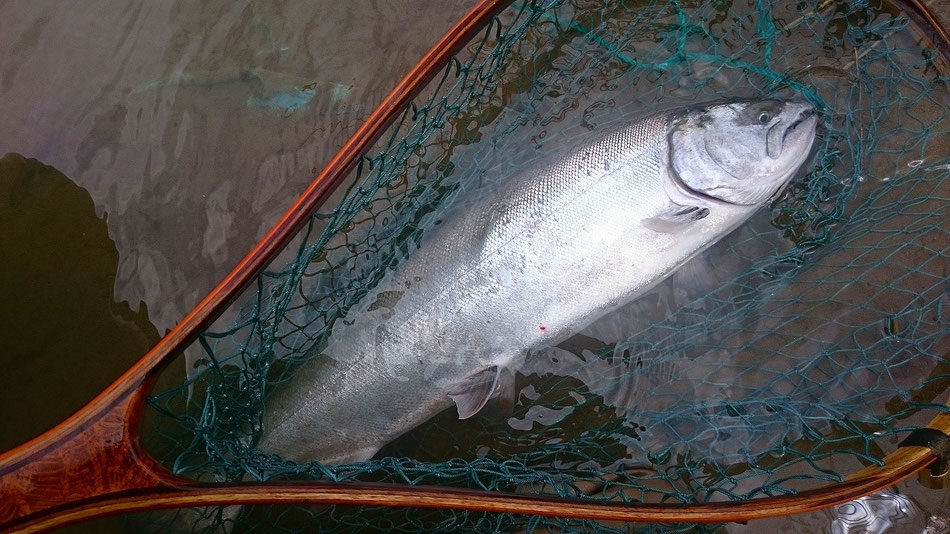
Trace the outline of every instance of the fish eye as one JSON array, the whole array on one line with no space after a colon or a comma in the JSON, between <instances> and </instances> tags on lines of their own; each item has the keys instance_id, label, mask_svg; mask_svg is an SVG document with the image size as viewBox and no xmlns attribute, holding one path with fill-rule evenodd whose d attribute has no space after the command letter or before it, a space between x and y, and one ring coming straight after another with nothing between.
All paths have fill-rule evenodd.
<instances>
[{"instance_id":1,"label":"fish eye","mask_svg":"<svg viewBox=\"0 0 950 534\"><path fill-rule=\"evenodd\" d=\"M770 114L766 111L764 111L759 114L758 119L761 124L766 124L770 122L772 118L771 114Z\"/></svg>"}]
</instances>

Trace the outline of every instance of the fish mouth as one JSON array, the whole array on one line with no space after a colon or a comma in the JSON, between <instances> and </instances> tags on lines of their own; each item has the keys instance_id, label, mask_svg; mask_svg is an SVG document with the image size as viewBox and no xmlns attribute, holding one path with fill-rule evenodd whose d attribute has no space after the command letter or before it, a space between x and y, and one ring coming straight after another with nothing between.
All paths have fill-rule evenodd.
<instances>
[{"instance_id":1,"label":"fish mouth","mask_svg":"<svg viewBox=\"0 0 950 534\"><path fill-rule=\"evenodd\" d=\"M815 117L815 110L809 106L809 107L800 112L798 118L788 126L783 134L782 140L783 144L790 134L807 121Z\"/></svg>"}]
</instances>

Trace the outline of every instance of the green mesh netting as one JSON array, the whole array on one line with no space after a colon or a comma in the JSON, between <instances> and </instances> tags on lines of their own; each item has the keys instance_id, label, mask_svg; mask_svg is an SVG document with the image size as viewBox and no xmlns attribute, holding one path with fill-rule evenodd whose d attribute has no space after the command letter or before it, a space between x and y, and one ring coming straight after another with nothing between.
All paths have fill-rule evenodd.
<instances>
[{"instance_id":1,"label":"green mesh netting","mask_svg":"<svg viewBox=\"0 0 950 534\"><path fill-rule=\"evenodd\" d=\"M313 217L291 248L257 279L245 301L186 353L192 375L183 383L155 392L150 402L157 415L147 427L151 450L178 473L205 480L305 479L386 481L568 496L619 502L696 502L749 499L818 487L882 459L906 432L945 410L950 376L950 142L950 98L940 56L897 7L885 2L618 2L540 1L508 7L438 75L366 156L338 198ZM268 393L319 351L333 327L434 225L514 173L552 158L592 130L695 103L737 96L794 95L809 98L822 113L814 157L781 198L645 296L559 345L527 356L483 415L462 422L450 409L390 444L371 462L339 466L289 463L254 447ZM158 527L258 531L425 531L512 532L670 530L712 530L716 527L630 525L458 511L331 507L244 507L164 514Z\"/></svg>"}]
</instances>

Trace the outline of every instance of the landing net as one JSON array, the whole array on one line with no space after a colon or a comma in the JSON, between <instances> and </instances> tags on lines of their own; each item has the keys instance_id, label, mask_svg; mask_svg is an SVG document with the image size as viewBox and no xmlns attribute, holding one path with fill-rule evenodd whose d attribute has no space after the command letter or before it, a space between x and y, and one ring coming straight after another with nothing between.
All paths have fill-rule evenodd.
<instances>
[{"instance_id":1,"label":"landing net","mask_svg":"<svg viewBox=\"0 0 950 534\"><path fill-rule=\"evenodd\" d=\"M905 434L945 410L950 376L950 97L944 60L903 10L888 2L611 2L541 1L508 7L433 80L365 157L347 183L249 290L246 298L187 352L190 378L153 394L150 449L177 473L207 481L276 480L385 481L624 502L742 501L823 486L882 459ZM601 128L696 103L731 97L794 96L810 99L821 115L814 156L780 199L645 296L554 348L527 355L483 415L461 422L451 408L387 446L372 461L340 466L292 463L255 447L268 394L319 353L336 322L414 249L428 230L520 170L557 157L563 148ZM153 526L173 530L188 522L197 530L272 531L624 532L715 527L631 525L460 511L331 507L244 507L182 512Z\"/></svg>"}]
</instances>

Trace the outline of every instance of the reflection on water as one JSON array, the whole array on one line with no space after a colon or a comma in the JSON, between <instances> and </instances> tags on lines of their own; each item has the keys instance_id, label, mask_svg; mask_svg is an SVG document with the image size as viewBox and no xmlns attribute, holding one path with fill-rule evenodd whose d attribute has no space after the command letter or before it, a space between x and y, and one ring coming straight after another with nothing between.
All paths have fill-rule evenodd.
<instances>
[{"instance_id":1,"label":"reflection on water","mask_svg":"<svg viewBox=\"0 0 950 534\"><path fill-rule=\"evenodd\" d=\"M7 133L0 137L0 153L17 152L55 166L90 192L98 215L108 214L109 232L120 254L115 297L131 302L146 301L153 321L163 331L176 323L249 250L403 74L468 7L464 1L341 2L183 2L176 0L66 4L49 0L16 0L0 3L0 51L0 121Z\"/></svg>"},{"instance_id":2,"label":"reflection on water","mask_svg":"<svg viewBox=\"0 0 950 534\"><path fill-rule=\"evenodd\" d=\"M90 195L54 168L16 154L8 154L0 159L0 294L0 369L0 409L5 423L0 427L0 451L10 449L56 424L101 391L158 340L158 332L149 320L144 304L135 309L112 296L119 254L108 234L105 219L96 216Z\"/></svg>"},{"instance_id":3,"label":"reflection on water","mask_svg":"<svg viewBox=\"0 0 950 534\"><path fill-rule=\"evenodd\" d=\"M886 491L874 494L834 507L835 518L831 526L831 534L879 534L903 532L924 532L925 524L925 519L913 502L901 494Z\"/></svg>"}]
</instances>

